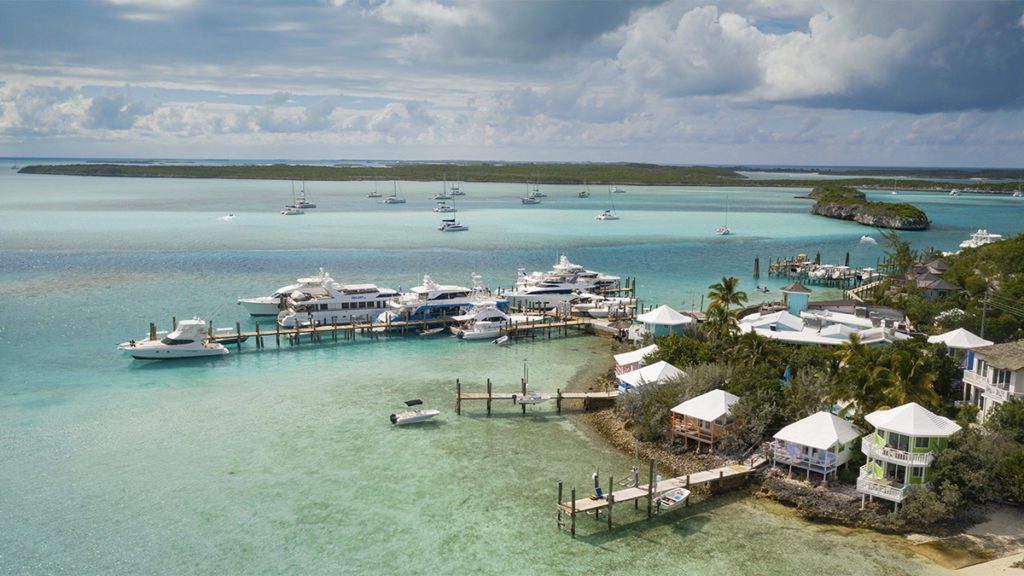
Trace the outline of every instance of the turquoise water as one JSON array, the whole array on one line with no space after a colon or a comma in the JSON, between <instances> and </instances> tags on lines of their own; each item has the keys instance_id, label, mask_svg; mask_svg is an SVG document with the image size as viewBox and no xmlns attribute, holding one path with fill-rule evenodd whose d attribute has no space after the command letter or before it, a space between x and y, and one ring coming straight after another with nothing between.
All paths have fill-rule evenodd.
<instances>
[{"instance_id":1,"label":"turquoise water","mask_svg":"<svg viewBox=\"0 0 1024 576\"><path fill-rule=\"evenodd\" d=\"M517 268L548 269L560 252L593 269L639 278L640 299L687 308L722 275L738 275L746 289L773 281L750 278L754 258L820 251L824 260L840 261L848 250L854 264L873 264L882 249L857 243L868 228L810 216L796 189L635 188L613 198L623 220L599 223L592 218L610 202L602 190L585 200L574 197L579 187L544 187L550 196L541 206L518 206L524 186L467 184L457 217L472 228L464 234L438 234L430 197L441 183L400 183L405 206L382 206L367 198L365 183L309 183L307 192L322 207L295 218L276 214L291 197L289 182L107 179L19 175L0 165L0 507L0 573L68 573L386 573L663 574L667 573L932 574L937 569L871 537L845 535L771 514L744 500L722 497L650 524L623 510L612 533L585 519L577 542L553 526L557 481L585 489L594 468L623 477L633 463L543 404L522 417L505 405L489 420L478 405L459 418L452 409L455 377L482 389L486 378L509 390L528 362L532 389L549 392L610 363L608 341L584 336L499 347L444 338L397 338L275 348L217 359L163 364L128 361L114 349L117 342L144 335L148 324L198 314L222 326L251 323L234 299L263 293L323 266L338 279L408 288L428 272L438 281L467 284L475 271L491 286L510 286ZM975 228L1019 233L1023 202L989 197L904 195L899 198L922 204L936 223L934 231L908 235L916 245L952 249ZM386 419L406 399L418 397L444 411L436 423L416 429L394 429ZM732 237L713 236L727 209Z\"/></svg>"}]
</instances>

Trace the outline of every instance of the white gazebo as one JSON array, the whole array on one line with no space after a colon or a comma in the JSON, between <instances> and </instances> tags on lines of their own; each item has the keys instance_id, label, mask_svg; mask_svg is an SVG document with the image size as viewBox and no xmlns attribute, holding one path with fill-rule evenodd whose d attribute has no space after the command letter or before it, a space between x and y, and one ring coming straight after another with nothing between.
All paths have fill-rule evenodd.
<instances>
[{"instance_id":1,"label":"white gazebo","mask_svg":"<svg viewBox=\"0 0 1024 576\"><path fill-rule=\"evenodd\" d=\"M658 351L658 347L655 343L651 345L629 352L614 355L615 364L615 374L618 375L635 370L644 366L644 359L645 357Z\"/></svg>"},{"instance_id":2,"label":"white gazebo","mask_svg":"<svg viewBox=\"0 0 1024 576\"><path fill-rule=\"evenodd\" d=\"M928 343L943 343L950 348L968 350L979 347L993 345L992 341L986 340L978 336L963 328L959 328L954 330L938 335L928 337Z\"/></svg>"},{"instance_id":3,"label":"white gazebo","mask_svg":"<svg viewBox=\"0 0 1024 576\"><path fill-rule=\"evenodd\" d=\"M775 434L772 446L772 454L775 465L781 464L788 465L791 473L793 466L807 470L807 480L812 471L826 477L830 474L835 475L839 466L848 462L854 450L855 442L860 436L860 432L849 422L829 412L821 411L788 425Z\"/></svg>"},{"instance_id":4,"label":"white gazebo","mask_svg":"<svg viewBox=\"0 0 1024 576\"><path fill-rule=\"evenodd\" d=\"M683 325L695 322L693 318L680 313L665 304L646 313L637 316L637 320L643 323L646 331L655 336L666 336L672 333L682 334Z\"/></svg>"},{"instance_id":5,"label":"white gazebo","mask_svg":"<svg viewBox=\"0 0 1024 576\"><path fill-rule=\"evenodd\" d=\"M665 361L660 361L650 365L619 375L620 389L636 388L646 384L659 383L678 376L685 376L685 372Z\"/></svg>"}]
</instances>

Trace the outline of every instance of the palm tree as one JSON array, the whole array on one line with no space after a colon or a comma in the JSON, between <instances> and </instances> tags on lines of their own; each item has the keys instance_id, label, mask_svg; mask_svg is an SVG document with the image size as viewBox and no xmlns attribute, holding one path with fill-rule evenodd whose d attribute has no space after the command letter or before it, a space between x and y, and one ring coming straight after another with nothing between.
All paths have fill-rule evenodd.
<instances>
[{"instance_id":1,"label":"palm tree","mask_svg":"<svg viewBox=\"0 0 1024 576\"><path fill-rule=\"evenodd\" d=\"M737 291L739 279L735 277L723 277L721 282L709 286L709 291L707 295L710 299L710 306L723 305L727 308L733 305L740 306L748 301L748 296L744 291Z\"/></svg>"},{"instance_id":2,"label":"palm tree","mask_svg":"<svg viewBox=\"0 0 1024 576\"><path fill-rule=\"evenodd\" d=\"M703 325L705 332L710 338L715 339L725 337L733 333L736 329L735 318L736 320L736 310L730 310L725 306L713 302L708 308L706 314L706 319Z\"/></svg>"},{"instance_id":3,"label":"palm tree","mask_svg":"<svg viewBox=\"0 0 1024 576\"><path fill-rule=\"evenodd\" d=\"M916 402L927 408L937 408L940 403L940 398L933 386L936 379L936 374L927 370L926 363L920 354L913 354L907 350L900 350L891 354L889 358L889 384L884 394L885 398L895 407L910 402Z\"/></svg>"}]
</instances>

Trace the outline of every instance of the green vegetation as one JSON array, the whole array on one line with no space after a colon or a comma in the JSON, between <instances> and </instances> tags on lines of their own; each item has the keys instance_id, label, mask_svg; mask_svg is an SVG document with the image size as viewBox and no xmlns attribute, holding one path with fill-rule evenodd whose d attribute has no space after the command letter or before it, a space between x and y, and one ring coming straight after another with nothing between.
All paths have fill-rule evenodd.
<instances>
[{"instance_id":1,"label":"green vegetation","mask_svg":"<svg viewBox=\"0 0 1024 576\"><path fill-rule=\"evenodd\" d=\"M826 183L815 187L808 196L816 201L811 212L824 216L843 219L854 220L863 224L878 224L888 227L905 229L927 229L928 219L925 213L911 204L867 201L863 192L839 183Z\"/></svg>"}]
</instances>

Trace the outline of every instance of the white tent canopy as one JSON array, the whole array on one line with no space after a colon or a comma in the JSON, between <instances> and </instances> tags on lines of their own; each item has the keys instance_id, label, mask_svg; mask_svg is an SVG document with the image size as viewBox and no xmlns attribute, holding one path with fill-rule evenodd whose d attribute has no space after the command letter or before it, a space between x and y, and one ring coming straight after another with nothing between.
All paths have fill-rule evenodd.
<instances>
[{"instance_id":1,"label":"white tent canopy","mask_svg":"<svg viewBox=\"0 0 1024 576\"><path fill-rule=\"evenodd\" d=\"M959 328L943 334L928 337L928 342L933 343L945 343L949 348L964 349L971 349L983 346L991 345L994 343L978 336L963 328Z\"/></svg>"},{"instance_id":2,"label":"white tent canopy","mask_svg":"<svg viewBox=\"0 0 1024 576\"><path fill-rule=\"evenodd\" d=\"M617 376L620 381L635 387L645 384L661 382L675 377L685 375L685 372L674 366L664 361L660 361L656 363Z\"/></svg>"},{"instance_id":3,"label":"white tent canopy","mask_svg":"<svg viewBox=\"0 0 1024 576\"><path fill-rule=\"evenodd\" d=\"M661 306L644 314L637 316L637 320L646 324L673 326L695 322L693 318L680 313L666 305Z\"/></svg>"},{"instance_id":4,"label":"white tent canopy","mask_svg":"<svg viewBox=\"0 0 1024 576\"><path fill-rule=\"evenodd\" d=\"M877 428L914 437L947 437L962 429L959 425L947 418L934 414L916 403L912 402L892 409L875 411L865 417L868 422Z\"/></svg>"},{"instance_id":5,"label":"white tent canopy","mask_svg":"<svg viewBox=\"0 0 1024 576\"><path fill-rule=\"evenodd\" d=\"M651 345L629 352L614 355L614 358L617 366L620 366L632 364L642 361L645 356L656 353L659 347L655 344L651 344Z\"/></svg>"},{"instance_id":6,"label":"white tent canopy","mask_svg":"<svg viewBox=\"0 0 1024 576\"><path fill-rule=\"evenodd\" d=\"M671 409L671 412L685 416L688 416L707 421L713 421L729 413L731 406L740 399L736 396L720 389L716 389L681 403Z\"/></svg>"},{"instance_id":7,"label":"white tent canopy","mask_svg":"<svg viewBox=\"0 0 1024 576\"><path fill-rule=\"evenodd\" d=\"M844 444L859 437L860 433L847 421L828 412L821 411L786 426L774 435L775 439L821 450L829 450L838 443Z\"/></svg>"}]
</instances>

